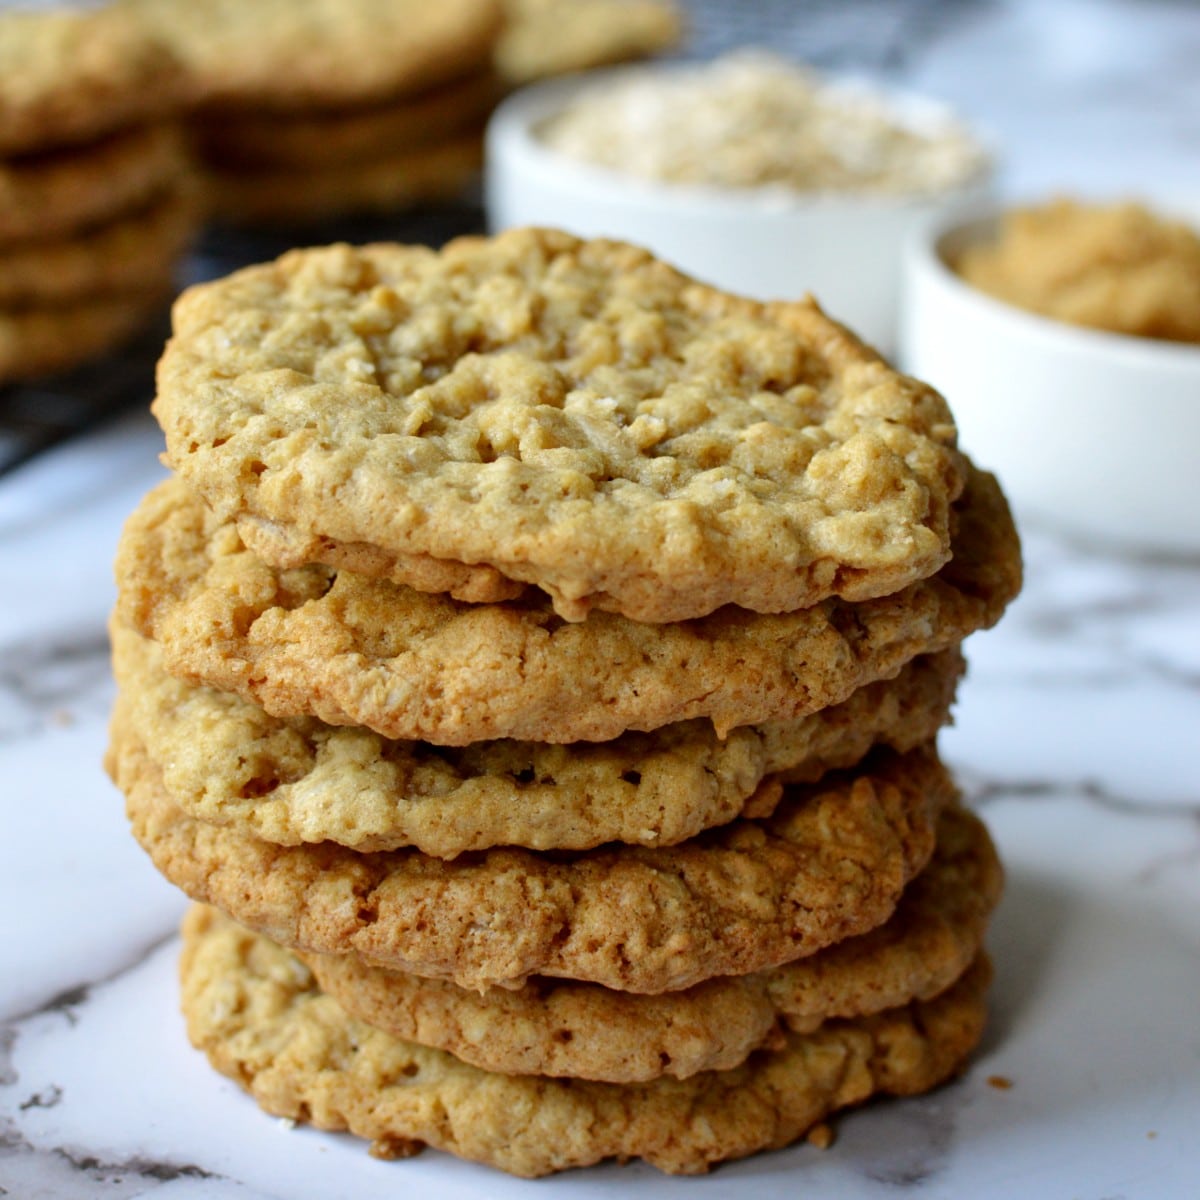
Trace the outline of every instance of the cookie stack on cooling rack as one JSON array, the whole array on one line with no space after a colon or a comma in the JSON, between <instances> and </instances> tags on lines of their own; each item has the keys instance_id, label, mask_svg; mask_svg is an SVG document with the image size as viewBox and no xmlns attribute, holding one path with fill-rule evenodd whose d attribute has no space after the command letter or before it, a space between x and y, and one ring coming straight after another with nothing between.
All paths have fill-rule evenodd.
<instances>
[{"instance_id":1,"label":"cookie stack on cooling rack","mask_svg":"<svg viewBox=\"0 0 1200 1200\"><path fill-rule=\"evenodd\" d=\"M171 124L180 95L180 73L173 57L123 14L112 12L14 12L0 13L0 383L69 367L123 341L163 309L174 292L173 274L194 229L195 215L177 129Z\"/></svg>"},{"instance_id":2,"label":"cookie stack on cooling rack","mask_svg":"<svg viewBox=\"0 0 1200 1200\"><path fill-rule=\"evenodd\" d=\"M195 95L189 121L211 212L224 220L247 224L300 223L357 212L391 210L416 201L451 198L475 177L482 160L482 128L500 93L491 58L504 19L499 0L279 0L249 4L239 0L127 0L128 9L172 47L185 65Z\"/></svg>"},{"instance_id":3,"label":"cookie stack on cooling rack","mask_svg":"<svg viewBox=\"0 0 1200 1200\"><path fill-rule=\"evenodd\" d=\"M981 1033L989 970L981 942L1001 877L986 831L960 804L934 746L962 669L962 639L996 620L1020 586L1019 545L1000 490L959 453L943 399L894 371L811 303L760 305L699 286L636 248L535 230L431 250L383 246L300 251L187 293L178 304L155 405L176 476L148 495L122 536L113 640L119 690L108 766L126 795L134 832L162 873L200 903L184 926L183 1001L192 1040L271 1112L368 1137L379 1154L399 1156L429 1144L527 1176L619 1156L682 1173L828 1131L826 1115L877 1093L919 1093L956 1073Z\"/></svg>"}]
</instances>

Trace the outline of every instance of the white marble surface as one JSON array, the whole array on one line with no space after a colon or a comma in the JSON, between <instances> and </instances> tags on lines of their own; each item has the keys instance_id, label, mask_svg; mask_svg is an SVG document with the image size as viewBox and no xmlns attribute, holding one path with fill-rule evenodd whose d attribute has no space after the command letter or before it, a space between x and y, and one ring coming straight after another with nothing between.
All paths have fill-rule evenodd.
<instances>
[{"instance_id":1,"label":"white marble surface","mask_svg":"<svg viewBox=\"0 0 1200 1200\"><path fill-rule=\"evenodd\" d=\"M991 824L1010 874L991 942L999 969L992 1024L983 1049L964 1079L927 1099L874 1105L839 1122L837 1143L826 1153L803 1147L723 1168L701 1180L668 1180L641 1166L605 1167L528 1185L430 1152L410 1162L379 1164L350 1139L281 1127L188 1049L176 1008L173 931L184 901L156 875L125 829L119 798L99 769L110 690L103 623L113 595L109 565L120 522L157 477L159 438L148 418L138 415L44 457L0 482L0 1168L0 1194L27 1200L126 1197L308 1200L408 1193L440 1197L593 1196L619 1185L641 1196L867 1197L1196 1200L1200 1195L1200 786L1195 768L1200 730L1200 564L1154 564L1084 552L1043 531L1026 530L1028 588L1000 627L969 644L972 668L942 750ZM911 80L969 105L1005 137L1014 178L1026 189L1076 181L1120 189L1129 161L1176 189L1194 183L1198 141L1197 8L1183 4L1072 3L981 5L940 47L912 58ZM1009 1091L988 1085L995 1074L1014 1081Z\"/></svg>"}]
</instances>

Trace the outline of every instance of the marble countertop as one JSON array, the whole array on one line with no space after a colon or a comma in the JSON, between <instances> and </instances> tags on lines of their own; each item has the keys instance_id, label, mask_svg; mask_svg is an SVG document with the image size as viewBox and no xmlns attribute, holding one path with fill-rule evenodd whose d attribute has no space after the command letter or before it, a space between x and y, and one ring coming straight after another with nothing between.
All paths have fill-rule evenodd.
<instances>
[{"instance_id":1,"label":"marble countertop","mask_svg":"<svg viewBox=\"0 0 1200 1200\"><path fill-rule=\"evenodd\" d=\"M430 1152L401 1164L373 1161L359 1142L273 1121L188 1047L177 1008L174 931L185 901L158 877L126 831L120 799L99 768L111 691L104 622L114 594L109 570L119 524L158 477L160 438L149 417L137 412L0 478L0 1182L0 1196L63 1200L134 1197L305 1200L408 1194L442 1197L597 1196L617 1186L644 1196L872 1197L1196 1200L1200 1195L1200 785L1195 768L1200 730L1200 563L1153 563L1082 550L1041 529L1026 528L1027 589L998 628L969 642L970 671L942 751L989 822L1008 868L1008 889L989 940L999 970L987 1040L964 1078L927 1098L872 1105L839 1121L831 1150L804 1146L721 1168L703 1179L669 1180L640 1165L603 1167L530 1185ZM903 58L901 77L962 104L1004 135L1015 187L1028 191L1072 181L1117 190L1149 175L1176 193L1193 185L1200 141L1200 78L1190 68L1200 48L1200 15L1184 3L952 4L953 19L928 53ZM1125 140L1128 156L1099 153ZM1020 63L1029 87L1010 86Z\"/></svg>"}]
</instances>

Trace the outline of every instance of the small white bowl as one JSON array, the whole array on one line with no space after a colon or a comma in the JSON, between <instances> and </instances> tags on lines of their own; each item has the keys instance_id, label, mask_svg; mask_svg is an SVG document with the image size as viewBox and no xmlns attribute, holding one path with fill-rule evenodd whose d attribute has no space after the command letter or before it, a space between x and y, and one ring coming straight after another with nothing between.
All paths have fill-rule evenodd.
<instances>
[{"instance_id":1,"label":"small white bowl","mask_svg":"<svg viewBox=\"0 0 1200 1200\"><path fill-rule=\"evenodd\" d=\"M993 298L965 282L949 266L966 246L995 237L999 212L964 223L941 222L914 233L905 247L900 350L901 366L943 392L956 418L962 447L980 464L996 471L1019 519L1042 524L1098 546L1138 553L1190 557L1200 554L1200 347L1086 329L1027 312Z\"/></svg>"},{"instance_id":2,"label":"small white bowl","mask_svg":"<svg viewBox=\"0 0 1200 1200\"><path fill-rule=\"evenodd\" d=\"M608 236L644 246L691 275L733 292L764 299L794 299L811 292L828 312L884 351L894 349L902 245L911 228L939 214L974 210L991 196L992 171L983 171L961 188L932 195L892 196L864 193L804 193L778 186L717 188L652 181L576 160L547 147L536 130L585 89L605 88L629 74L678 69L674 64L645 64L565 77L520 90L498 106L487 132L486 200L489 226L494 232L522 225L554 226L584 236ZM949 110L922 97L879 91L893 110L921 128L951 118Z\"/></svg>"}]
</instances>

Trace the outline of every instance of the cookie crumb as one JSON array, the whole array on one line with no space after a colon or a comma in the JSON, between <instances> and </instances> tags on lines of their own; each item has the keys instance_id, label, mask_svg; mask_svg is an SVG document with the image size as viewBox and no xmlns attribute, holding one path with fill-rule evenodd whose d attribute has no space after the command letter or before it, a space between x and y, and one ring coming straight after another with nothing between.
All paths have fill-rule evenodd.
<instances>
[{"instance_id":1,"label":"cookie crumb","mask_svg":"<svg viewBox=\"0 0 1200 1200\"><path fill-rule=\"evenodd\" d=\"M373 1157L383 1160L394 1160L412 1158L424 1151L425 1143L418 1140L396 1137L378 1138L372 1142L369 1149L369 1154Z\"/></svg>"},{"instance_id":2,"label":"cookie crumb","mask_svg":"<svg viewBox=\"0 0 1200 1200\"><path fill-rule=\"evenodd\" d=\"M808 1143L822 1150L828 1149L834 1141L834 1132L828 1123L823 1122L814 1126L807 1132L806 1139Z\"/></svg>"},{"instance_id":3,"label":"cookie crumb","mask_svg":"<svg viewBox=\"0 0 1200 1200\"><path fill-rule=\"evenodd\" d=\"M67 728L74 725L76 719L74 714L71 710L64 708L59 708L52 711L50 715L50 723L55 726L61 728Z\"/></svg>"},{"instance_id":4,"label":"cookie crumb","mask_svg":"<svg viewBox=\"0 0 1200 1200\"><path fill-rule=\"evenodd\" d=\"M1147 1132L1147 1140L1155 1140L1157 1137L1157 1131L1152 1130Z\"/></svg>"},{"instance_id":5,"label":"cookie crumb","mask_svg":"<svg viewBox=\"0 0 1200 1200\"><path fill-rule=\"evenodd\" d=\"M998 1090L1010 1090L1014 1085L1013 1081L1009 1078L999 1074L989 1076L986 1081L989 1086Z\"/></svg>"}]
</instances>

